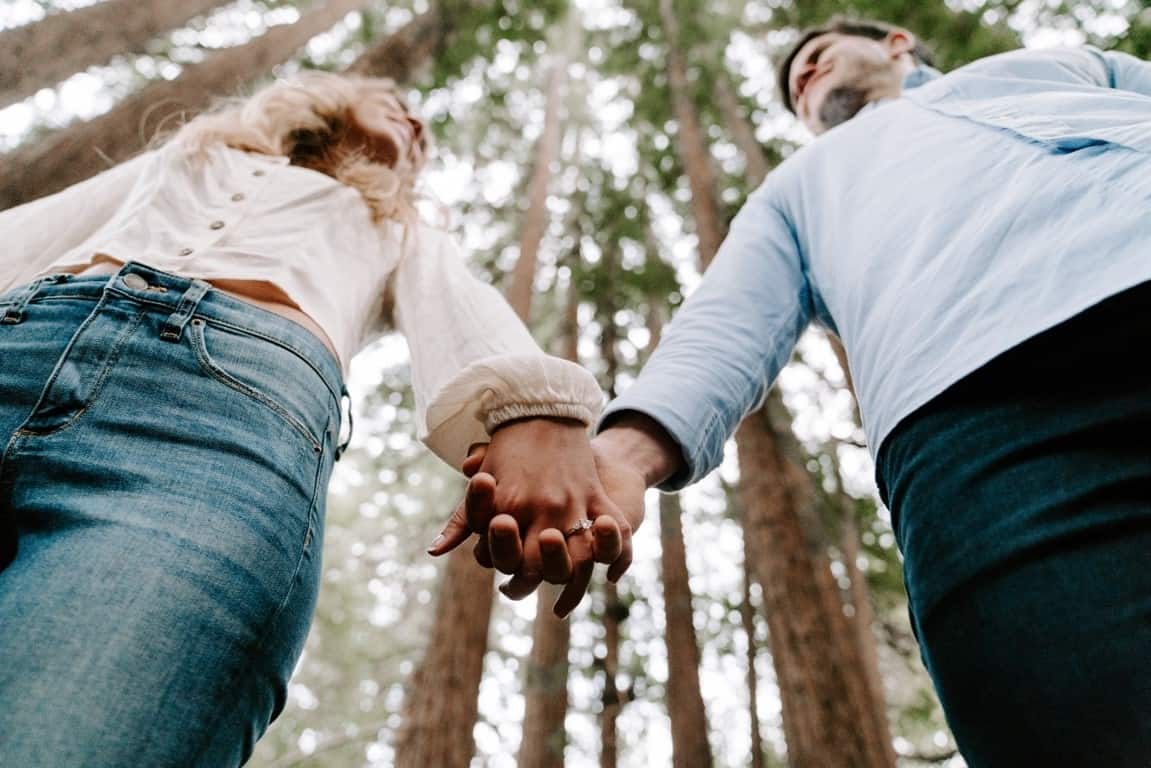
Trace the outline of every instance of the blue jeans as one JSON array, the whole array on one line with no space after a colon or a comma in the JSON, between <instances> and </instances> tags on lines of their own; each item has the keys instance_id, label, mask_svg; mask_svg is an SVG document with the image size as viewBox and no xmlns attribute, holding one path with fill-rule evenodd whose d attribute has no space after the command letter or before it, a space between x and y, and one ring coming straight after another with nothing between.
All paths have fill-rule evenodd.
<instances>
[{"instance_id":1,"label":"blue jeans","mask_svg":"<svg viewBox=\"0 0 1151 768\"><path fill-rule=\"evenodd\" d=\"M129 263L112 277L51 276L0 296L0 691L0 765L16 767L239 766L285 702L286 685L309 628L319 581L325 495L340 427L342 384L338 363L316 337L288 320L212 290L209 285Z\"/></svg>"},{"instance_id":2,"label":"blue jeans","mask_svg":"<svg viewBox=\"0 0 1151 768\"><path fill-rule=\"evenodd\" d=\"M1144 284L1113 297L1005 353L955 385L900 424L882 445L876 465L881 493L891 509L904 563L913 626L957 743L972 768L1048 765L1070 768L1148 768L1151 764L1151 361L1151 284Z\"/></svg>"}]
</instances>

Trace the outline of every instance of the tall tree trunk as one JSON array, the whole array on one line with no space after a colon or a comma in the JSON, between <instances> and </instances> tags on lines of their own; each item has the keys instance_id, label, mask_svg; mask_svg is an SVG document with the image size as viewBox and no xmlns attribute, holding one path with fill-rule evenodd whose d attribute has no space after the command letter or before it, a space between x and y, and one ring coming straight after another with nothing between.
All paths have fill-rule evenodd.
<instances>
[{"instance_id":1,"label":"tall tree trunk","mask_svg":"<svg viewBox=\"0 0 1151 768\"><path fill-rule=\"evenodd\" d=\"M522 727L522 738L517 763L520 768L562 768L564 764L564 751L567 741L565 722L568 705L567 687L569 670L568 655L570 647L570 622L556 617L551 609L562 589L552 584L542 584L538 594L536 614L534 621L532 649L529 657L524 688L525 710ZM578 323L579 292L574 277L569 283L563 323L563 357L578 363L579 328ZM578 239L573 258L579 262Z\"/></svg>"},{"instance_id":2,"label":"tall tree trunk","mask_svg":"<svg viewBox=\"0 0 1151 768\"><path fill-rule=\"evenodd\" d=\"M395 763L399 766L435 766L439 768L467 768L474 753L474 727L478 714L478 691L482 673L492 606L493 578L490 572L478 565L467 546L451 552L440 591L435 617L425 655L416 669L409 684L403 723L396 740Z\"/></svg>"},{"instance_id":3,"label":"tall tree trunk","mask_svg":"<svg viewBox=\"0 0 1151 768\"><path fill-rule=\"evenodd\" d=\"M618 763L618 737L617 724L623 701L617 682L619 666L619 652L621 636L621 623L626 613L619 598L617 585L605 581L603 589L604 611L602 624L604 629L602 666L604 674L604 685L602 695L600 768L616 768Z\"/></svg>"},{"instance_id":4,"label":"tall tree trunk","mask_svg":"<svg viewBox=\"0 0 1151 768\"><path fill-rule=\"evenodd\" d=\"M722 241L722 229L716 195L715 175L706 140L692 99L686 64L686 55L680 39L679 24L672 0L659 0L661 23L667 47L667 72L672 104L677 124L677 143L691 193L691 204L703 269L707 267Z\"/></svg>"},{"instance_id":5,"label":"tall tree trunk","mask_svg":"<svg viewBox=\"0 0 1151 768\"><path fill-rule=\"evenodd\" d=\"M751 768L766 768L764 747L758 713L758 677L756 672L757 650L754 610L751 600L751 585L753 578L747 543L745 538L743 577L743 593L740 609L741 621L747 644L746 658L749 701L751 748Z\"/></svg>"},{"instance_id":6,"label":"tall tree trunk","mask_svg":"<svg viewBox=\"0 0 1151 768\"><path fill-rule=\"evenodd\" d=\"M370 0L328 0L305 13L296 23L275 27L249 43L220 51L201 62L185 66L179 77L173 80L156 80L122 100L110 111L91 120L70 126L28 147L21 148L0 158L0 209L27 202L83 180L141 151L158 129L172 124L173 120L195 114L210 105L213 99L229 93L290 57L310 39L323 32L351 12L367 4Z\"/></svg>"},{"instance_id":7,"label":"tall tree trunk","mask_svg":"<svg viewBox=\"0 0 1151 768\"><path fill-rule=\"evenodd\" d=\"M699 684L700 653L694 629L690 589L682 527L682 511L678 495L662 494L660 498L661 570L664 589L668 675L667 695L673 750L673 765L677 768L704 768L712 765L712 756L708 739L706 715Z\"/></svg>"},{"instance_id":8,"label":"tall tree trunk","mask_svg":"<svg viewBox=\"0 0 1151 768\"><path fill-rule=\"evenodd\" d=\"M887 768L894 765L894 755L883 716L876 713L855 635L848 627L822 542L809 509L809 479L796 459L786 456L766 410L745 420L736 433L741 468L740 499L746 512L745 535L752 540L753 567L763 589L773 660L779 681L790 763L797 768L847 766ZM678 151L688 175L701 174L691 183L702 270L711 263L723 235L718 208L713 195L714 176L706 142L691 98L676 20L669 0L660 0L661 16L668 46L668 79L679 124ZM755 138L750 130L733 130L733 136L744 144ZM727 109L734 107L734 97L729 93ZM766 173L766 161L757 170Z\"/></svg>"},{"instance_id":9,"label":"tall tree trunk","mask_svg":"<svg viewBox=\"0 0 1151 768\"><path fill-rule=\"evenodd\" d=\"M890 732L886 714L886 704L878 662L877 642L873 631L874 615L866 582L857 562L859 548L858 533L853 510L846 499L841 499L843 528L840 542L850 583L854 616L850 623L858 641L862 670L872 702L872 708L879 721L878 727L885 735ZM731 85L726 78L721 78L717 85L717 97L730 134L745 157L748 180L754 187L762 182L770 169L765 153L755 137L753 128L740 109ZM845 377L845 386L855 398L854 387L845 350L840 340L829 333L828 340ZM890 764L894 764L895 756L889 739L884 739ZM831 602L832 610L840 610L837 602ZM832 595L835 591L829 586L825 591ZM831 580L829 576L820 571L821 577Z\"/></svg>"},{"instance_id":10,"label":"tall tree trunk","mask_svg":"<svg viewBox=\"0 0 1151 768\"><path fill-rule=\"evenodd\" d=\"M537 610L533 625L532 650L528 660L524 692L525 704L521 742L517 764L521 768L563 768L566 742L565 720L568 706L567 684L569 668L570 624L552 613L551 607L560 594L561 586L543 583L538 591Z\"/></svg>"},{"instance_id":11,"label":"tall tree trunk","mask_svg":"<svg viewBox=\"0 0 1151 768\"><path fill-rule=\"evenodd\" d=\"M452 28L451 20L444 15L439 8L439 3L433 3L432 8L416 17L399 30L363 52L345 71L351 74L390 78L398 83L408 83L414 80L423 67L436 58Z\"/></svg>"},{"instance_id":12,"label":"tall tree trunk","mask_svg":"<svg viewBox=\"0 0 1151 768\"><path fill-rule=\"evenodd\" d=\"M528 194L529 204L520 238L520 254L513 272L511 285L508 291L508 300L512 305L525 307L525 315L529 313L538 258L538 251L546 230L548 220L546 203L552 163L558 158L561 138L560 123L561 98L566 75L567 58L559 57L552 65L547 80L546 110L543 131L537 144Z\"/></svg>"},{"instance_id":13,"label":"tall tree trunk","mask_svg":"<svg viewBox=\"0 0 1151 768\"><path fill-rule=\"evenodd\" d=\"M96 4L73 10L52 13L40 21L0 32L0 109L91 66L103 64L116 55L143 51L148 41L222 4L224 0L105 0Z\"/></svg>"},{"instance_id":14,"label":"tall tree trunk","mask_svg":"<svg viewBox=\"0 0 1151 768\"><path fill-rule=\"evenodd\" d=\"M477 715L476 703L482 671L483 658L487 648L486 637L494 596L491 573L480 567L465 547L453 552L442 583L431 643L416 675L405 710L405 722L397 742L396 763L403 766L433 765L439 768L466 768L474 752L473 730ZM463 718L454 710L463 706L451 701L440 686L419 684L431 676L449 674L449 670L466 670L467 674L450 672L458 680L453 695L467 700L468 707ZM509 298L509 303L525 325L530 323L531 292ZM521 251L514 272L518 274L528 269L520 264L526 259L536 260L538 246ZM466 639L456 629L463 626L470 628ZM546 195L546 178L542 185L542 194Z\"/></svg>"}]
</instances>

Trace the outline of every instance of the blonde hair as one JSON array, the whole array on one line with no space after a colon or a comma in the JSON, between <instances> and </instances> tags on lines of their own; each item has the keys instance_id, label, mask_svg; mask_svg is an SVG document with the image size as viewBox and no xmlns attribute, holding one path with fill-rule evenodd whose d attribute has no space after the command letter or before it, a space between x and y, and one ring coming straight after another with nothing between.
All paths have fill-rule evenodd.
<instances>
[{"instance_id":1,"label":"blonde hair","mask_svg":"<svg viewBox=\"0 0 1151 768\"><path fill-rule=\"evenodd\" d=\"M292 164L319 171L359 191L377 222L387 219L409 222L415 215L414 184L426 158L428 143L422 122L412 116L393 82L387 79L311 72L275 82L246 99L235 99L188 122L170 139L182 145L193 158L202 158L209 147L220 144L245 151L290 157ZM404 139L366 130L355 119L355 106L380 95L392 116L406 122L410 130Z\"/></svg>"}]
</instances>

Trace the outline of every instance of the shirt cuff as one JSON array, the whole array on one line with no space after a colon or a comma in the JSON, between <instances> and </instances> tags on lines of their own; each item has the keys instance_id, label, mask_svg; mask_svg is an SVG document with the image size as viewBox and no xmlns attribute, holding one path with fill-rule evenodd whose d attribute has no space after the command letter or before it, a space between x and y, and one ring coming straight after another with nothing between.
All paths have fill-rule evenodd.
<instances>
[{"instance_id":1,"label":"shirt cuff","mask_svg":"<svg viewBox=\"0 0 1151 768\"><path fill-rule=\"evenodd\" d=\"M540 354L526 355L501 355L481 359L466 366L430 398L425 415L426 428L421 430L420 437L435 454L454 467L460 468L471 445L488 442L493 431L506 422L529 417L557 417L574 419L588 426L594 423L603 405L603 394L593 376L579 365L559 358Z\"/></svg>"}]
</instances>

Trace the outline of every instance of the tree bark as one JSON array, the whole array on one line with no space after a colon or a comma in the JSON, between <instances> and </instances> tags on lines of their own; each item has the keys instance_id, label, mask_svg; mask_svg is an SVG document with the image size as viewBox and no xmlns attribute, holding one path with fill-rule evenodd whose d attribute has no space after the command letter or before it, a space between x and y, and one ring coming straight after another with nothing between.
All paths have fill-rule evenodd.
<instances>
[{"instance_id":1,"label":"tree bark","mask_svg":"<svg viewBox=\"0 0 1151 768\"><path fill-rule=\"evenodd\" d=\"M600 768L616 768L618 761L618 737L617 726L618 718L624 702L617 684L617 678L619 667L619 652L621 636L620 626L625 614L616 585L605 581L603 590L604 598L604 613L603 620L605 649L602 664L604 675L604 685L602 695Z\"/></svg>"},{"instance_id":2,"label":"tree bark","mask_svg":"<svg viewBox=\"0 0 1151 768\"><path fill-rule=\"evenodd\" d=\"M679 155L687 176L691 193L691 205L698 241L702 269L706 269L717 251L722 240L722 228L716 194L715 174L708 147L691 94L686 64L686 55L680 40L678 20L671 0L659 0L661 23L667 47L667 72L672 104L676 118Z\"/></svg>"},{"instance_id":3,"label":"tree bark","mask_svg":"<svg viewBox=\"0 0 1151 768\"><path fill-rule=\"evenodd\" d=\"M751 749L751 768L766 768L764 748L758 713L758 678L756 672L757 648L755 627L754 610L751 600L751 585L753 578L746 538L744 547L743 594L740 609L741 621L747 643L746 657L750 723Z\"/></svg>"},{"instance_id":4,"label":"tree bark","mask_svg":"<svg viewBox=\"0 0 1151 768\"><path fill-rule=\"evenodd\" d=\"M362 53L346 70L350 74L390 78L398 83L408 83L414 80L424 67L435 58L450 31L450 23L440 10L438 3L433 3L431 9L416 17L402 28Z\"/></svg>"},{"instance_id":5,"label":"tree bark","mask_svg":"<svg viewBox=\"0 0 1151 768\"><path fill-rule=\"evenodd\" d=\"M532 649L528 662L524 687L525 707L522 729L522 738L517 763L520 768L562 768L564 764L564 751L567 741L565 722L568 705L567 687L569 670L570 622L556 618L551 609L562 588L549 584L542 584L538 594L536 615L534 620ZM564 315L563 357L578 363L579 328L578 323L579 292L574 279L569 283ZM578 245L573 258L579 259Z\"/></svg>"},{"instance_id":6,"label":"tree bark","mask_svg":"<svg viewBox=\"0 0 1151 768\"><path fill-rule=\"evenodd\" d=\"M0 32L0 108L25 98L91 66L104 64L117 54L141 52L149 41L222 4L223 0L105 0L96 4L73 10L52 13L40 21Z\"/></svg>"},{"instance_id":7,"label":"tree bark","mask_svg":"<svg viewBox=\"0 0 1151 768\"><path fill-rule=\"evenodd\" d=\"M328 0L306 12L296 23L275 27L249 43L219 51L203 61L185 66L179 77L171 81L157 80L119 102L112 110L93 119L70 126L30 146L16 150L0 159L0 210L23 203L72 185L131 157L144 147L158 130L197 113L209 106L215 97L231 93L272 66L290 58L308 40L325 31L349 13L367 4L368 0Z\"/></svg>"},{"instance_id":8,"label":"tree bark","mask_svg":"<svg viewBox=\"0 0 1151 768\"><path fill-rule=\"evenodd\" d=\"M564 750L567 741L565 722L568 704L567 685L569 668L570 624L552 613L551 607L560 594L560 587L543 583L538 592L537 612L533 625L533 643L527 666L524 692L525 704L521 742L517 764L521 768L561 768L564 764Z\"/></svg>"},{"instance_id":9,"label":"tree bark","mask_svg":"<svg viewBox=\"0 0 1151 768\"><path fill-rule=\"evenodd\" d=\"M436 613L425 655L416 669L409 684L402 727L397 735L395 761L397 766L435 766L439 768L468 768L474 752L474 728L478 714L478 692L481 679L492 605L493 582L492 573L477 564L469 548L461 547L451 553L437 604Z\"/></svg>"},{"instance_id":10,"label":"tree bark","mask_svg":"<svg viewBox=\"0 0 1151 768\"><path fill-rule=\"evenodd\" d=\"M832 578L821 535L811 509L810 479L796 458L786 456L767 409L744 420L736 434L741 469L740 498L745 511L745 533L754 556L753 568L762 587L773 661L779 682L790 764L799 768L850 766L886 768L894 765L894 755L884 717L876 713L856 637L847 624L838 590ZM707 147L691 98L671 0L659 0L668 47L669 85L680 126L677 149L688 175L701 174L692 181L692 208L699 234L701 269L707 269L724 234L713 194L714 174ZM727 126L749 157L748 172L766 173L767 163L750 127ZM725 107L729 122L739 113L732 93Z\"/></svg>"},{"instance_id":11,"label":"tree bark","mask_svg":"<svg viewBox=\"0 0 1151 768\"><path fill-rule=\"evenodd\" d=\"M689 580L681 521L682 512L678 495L660 495L661 572L663 581L668 665L667 701L671 725L674 768L705 768L712 765L712 757L708 736L706 715L699 684L700 654L694 629Z\"/></svg>"},{"instance_id":12,"label":"tree bark","mask_svg":"<svg viewBox=\"0 0 1151 768\"><path fill-rule=\"evenodd\" d=\"M508 300L515 306L525 306L525 316L529 315L538 260L538 252L548 224L547 207L547 196L551 175L551 165L558 158L561 138L560 123L561 98L566 75L566 59L560 57L553 64L548 74L545 118L543 131L537 144L529 188L529 204L521 234L520 251L512 277L512 282L508 292Z\"/></svg>"}]
</instances>

